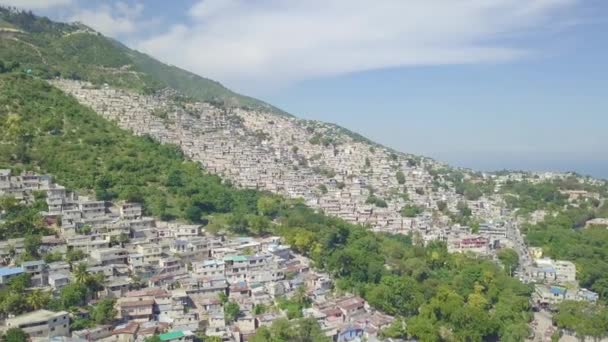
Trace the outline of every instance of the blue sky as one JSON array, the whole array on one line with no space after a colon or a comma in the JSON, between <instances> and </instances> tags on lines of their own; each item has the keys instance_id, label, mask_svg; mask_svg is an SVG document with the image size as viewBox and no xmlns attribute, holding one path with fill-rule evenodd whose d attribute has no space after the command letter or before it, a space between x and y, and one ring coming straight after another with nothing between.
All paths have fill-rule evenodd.
<instances>
[{"instance_id":1,"label":"blue sky","mask_svg":"<svg viewBox=\"0 0 608 342\"><path fill-rule=\"evenodd\" d=\"M596 0L386 0L373 1L345 0L256 0L150 1L0 0L4 3L17 4L60 20L78 20L164 61L217 80L236 90L265 100L298 116L337 123L401 151L426 155L455 165L487 170L500 169L571 170L608 178L608 48L605 35L608 30L608 2Z\"/></svg>"}]
</instances>

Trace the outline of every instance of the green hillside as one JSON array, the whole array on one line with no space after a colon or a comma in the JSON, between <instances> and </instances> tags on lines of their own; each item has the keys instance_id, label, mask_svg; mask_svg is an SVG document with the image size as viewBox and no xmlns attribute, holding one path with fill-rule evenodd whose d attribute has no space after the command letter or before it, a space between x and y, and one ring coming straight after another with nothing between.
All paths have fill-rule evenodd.
<instances>
[{"instance_id":1,"label":"green hillside","mask_svg":"<svg viewBox=\"0 0 608 342\"><path fill-rule=\"evenodd\" d=\"M339 219L325 216L295 201L252 190L239 190L204 172L195 163L186 161L177 147L159 144L146 137L136 137L107 121L44 81L5 67L0 79L0 168L25 169L55 175L58 182L72 189L95 194L99 199L137 201L144 202L146 213L167 219L179 218L208 225L208 230L222 230L234 234L260 235L275 234L282 236L296 251L310 257L317 266L336 277L340 288L362 294L372 305L407 322L407 329L400 319L385 334L396 337L416 336L423 340L439 340L442 334L449 334L451 339L477 341L484 339L522 340L528 333L526 323L530 318L528 299L530 290L490 261L448 254L444 243L433 243L426 246L413 243L410 237L373 234L364 227L349 224ZM22 225L2 223L0 230L3 236L14 236Z\"/></svg>"},{"instance_id":2,"label":"green hillside","mask_svg":"<svg viewBox=\"0 0 608 342\"><path fill-rule=\"evenodd\" d=\"M171 87L194 99L221 104L232 107L243 107L266 110L283 115L287 115L283 111L259 100L238 94L226 88L218 82L207 79L173 66L166 65L142 53L132 50L121 44L96 32L81 24L71 24L57 23L45 18L36 16L28 12L16 12L0 7L0 27L12 27L23 31L23 33L7 35L0 34L0 60L6 64L17 63L22 70L40 77L47 78L60 76L66 78L84 80L100 85L106 83L112 86L144 92L148 92L167 87Z\"/></svg>"},{"instance_id":3,"label":"green hillside","mask_svg":"<svg viewBox=\"0 0 608 342\"><path fill-rule=\"evenodd\" d=\"M271 105L256 99L246 96L238 94L226 88L218 82L208 79L202 77L177 67L164 64L149 56L134 50L129 50L124 46L136 69L141 71L163 84L179 91L185 95L197 99L210 102L223 102L229 106L244 107L267 110L277 114L288 115L287 113Z\"/></svg>"}]
</instances>

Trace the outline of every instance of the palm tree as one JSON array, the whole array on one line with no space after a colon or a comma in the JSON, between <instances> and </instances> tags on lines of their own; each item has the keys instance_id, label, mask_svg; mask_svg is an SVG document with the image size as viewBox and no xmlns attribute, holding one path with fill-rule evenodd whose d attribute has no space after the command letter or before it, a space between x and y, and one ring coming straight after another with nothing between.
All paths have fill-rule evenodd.
<instances>
[{"instance_id":1,"label":"palm tree","mask_svg":"<svg viewBox=\"0 0 608 342\"><path fill-rule=\"evenodd\" d=\"M42 291L37 289L29 293L29 294L26 299L27 304L34 310L37 310L42 308L48 303L49 299L49 298L48 294Z\"/></svg>"},{"instance_id":2,"label":"palm tree","mask_svg":"<svg viewBox=\"0 0 608 342\"><path fill-rule=\"evenodd\" d=\"M77 284L86 285L90 278L90 274L87 269L87 265L84 263L79 263L76 268L74 272L74 277Z\"/></svg>"},{"instance_id":3,"label":"palm tree","mask_svg":"<svg viewBox=\"0 0 608 342\"><path fill-rule=\"evenodd\" d=\"M98 294L98 292L104 289L104 285L103 285L105 278L105 276L101 273L97 273L95 274L89 275L88 279L86 284L89 292L94 298L97 298Z\"/></svg>"}]
</instances>

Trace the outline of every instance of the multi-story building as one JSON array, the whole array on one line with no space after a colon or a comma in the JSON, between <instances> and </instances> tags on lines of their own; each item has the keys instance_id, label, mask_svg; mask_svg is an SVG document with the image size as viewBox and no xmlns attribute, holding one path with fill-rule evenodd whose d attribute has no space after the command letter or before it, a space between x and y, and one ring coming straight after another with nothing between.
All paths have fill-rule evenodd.
<instances>
[{"instance_id":1,"label":"multi-story building","mask_svg":"<svg viewBox=\"0 0 608 342\"><path fill-rule=\"evenodd\" d=\"M47 267L46 263L42 260L37 260L35 261L30 261L22 263L21 267L24 271L30 275L30 284L35 287L48 285L48 274Z\"/></svg>"},{"instance_id":2,"label":"multi-story building","mask_svg":"<svg viewBox=\"0 0 608 342\"><path fill-rule=\"evenodd\" d=\"M13 278L24 273L24 272L23 268L19 267L2 267L4 268L0 268L0 285L5 285Z\"/></svg>"},{"instance_id":3,"label":"multi-story building","mask_svg":"<svg viewBox=\"0 0 608 342\"><path fill-rule=\"evenodd\" d=\"M93 249L90 253L91 258L96 262L101 265L122 264L126 264L129 256L127 251L123 248L111 247L113 248L105 248Z\"/></svg>"},{"instance_id":4,"label":"multi-story building","mask_svg":"<svg viewBox=\"0 0 608 342\"><path fill-rule=\"evenodd\" d=\"M486 223L484 224L480 224L479 227L478 234L488 237L492 239L503 239L507 237L507 230L505 225L493 224Z\"/></svg>"},{"instance_id":5,"label":"multi-story building","mask_svg":"<svg viewBox=\"0 0 608 342\"><path fill-rule=\"evenodd\" d=\"M142 215L142 208L141 204L137 203L130 203L126 202L119 205L120 217L125 220L132 220L141 219Z\"/></svg>"},{"instance_id":6,"label":"multi-story building","mask_svg":"<svg viewBox=\"0 0 608 342\"><path fill-rule=\"evenodd\" d=\"M70 320L67 312L63 311L57 312L53 312L45 310L39 310L9 319L5 322L8 328L20 328L32 338L43 337L69 336L70 332Z\"/></svg>"}]
</instances>

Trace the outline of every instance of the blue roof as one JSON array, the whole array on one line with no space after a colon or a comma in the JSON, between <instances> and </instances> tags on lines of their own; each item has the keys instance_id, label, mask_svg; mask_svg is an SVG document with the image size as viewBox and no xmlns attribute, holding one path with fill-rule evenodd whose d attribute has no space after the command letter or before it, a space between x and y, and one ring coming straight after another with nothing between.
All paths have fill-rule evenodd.
<instances>
[{"instance_id":1,"label":"blue roof","mask_svg":"<svg viewBox=\"0 0 608 342\"><path fill-rule=\"evenodd\" d=\"M19 267L13 268L8 267L4 268L0 268L0 276L7 276L19 274L24 273L24 272L23 268Z\"/></svg>"},{"instance_id":2,"label":"blue roof","mask_svg":"<svg viewBox=\"0 0 608 342\"><path fill-rule=\"evenodd\" d=\"M550 290L552 294L557 295L564 295L566 293L567 289L562 287L553 286L552 285Z\"/></svg>"}]
</instances>

